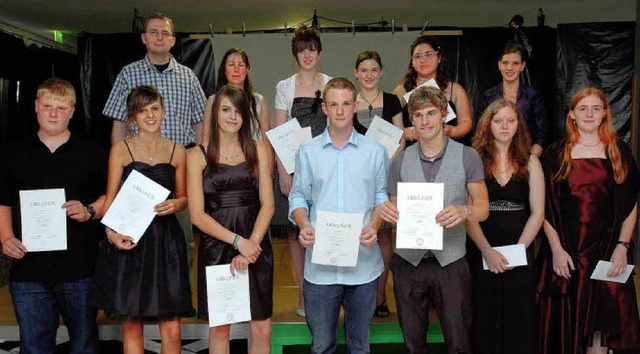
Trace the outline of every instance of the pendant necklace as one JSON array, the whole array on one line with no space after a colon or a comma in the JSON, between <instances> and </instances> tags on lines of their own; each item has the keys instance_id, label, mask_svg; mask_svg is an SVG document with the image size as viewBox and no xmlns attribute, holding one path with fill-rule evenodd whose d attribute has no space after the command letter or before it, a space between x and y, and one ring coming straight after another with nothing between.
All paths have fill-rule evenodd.
<instances>
[{"instance_id":1,"label":"pendant necklace","mask_svg":"<svg viewBox=\"0 0 640 354\"><path fill-rule=\"evenodd\" d=\"M381 92L381 90L378 90L377 94L371 102L366 99L362 93L360 93L360 97L367 103L368 103L369 117L371 120L372 116L372 111L373 107L372 104L375 103L376 99L377 99Z\"/></svg>"}]
</instances>

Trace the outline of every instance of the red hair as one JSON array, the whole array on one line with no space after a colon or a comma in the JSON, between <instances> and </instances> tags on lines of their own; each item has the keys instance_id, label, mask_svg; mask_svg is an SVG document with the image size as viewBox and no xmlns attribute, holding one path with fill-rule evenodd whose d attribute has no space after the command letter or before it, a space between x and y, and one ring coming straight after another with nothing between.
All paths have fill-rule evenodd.
<instances>
[{"instance_id":1,"label":"red hair","mask_svg":"<svg viewBox=\"0 0 640 354\"><path fill-rule=\"evenodd\" d=\"M604 94L600 89L592 87L587 87L578 91L572 98L570 102L570 111L574 111L581 100L590 96L596 97L603 103L604 115L602 120L598 128L598 135L605 147L605 151L612 164L614 173L614 178L617 184L621 184L626 180L627 172L622 160L617 134L613 125L612 119L609 108L609 104ZM566 140L563 158L559 169L554 178L556 180L566 179L572 167L572 162L571 153L578 141L580 136L577 126L569 113L566 118L565 124L566 128Z\"/></svg>"}]
</instances>

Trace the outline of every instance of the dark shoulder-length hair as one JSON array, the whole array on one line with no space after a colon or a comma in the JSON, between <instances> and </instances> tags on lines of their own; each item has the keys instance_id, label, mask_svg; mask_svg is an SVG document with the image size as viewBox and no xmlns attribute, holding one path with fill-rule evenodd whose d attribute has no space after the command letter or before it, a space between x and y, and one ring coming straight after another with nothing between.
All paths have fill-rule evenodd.
<instances>
[{"instance_id":1,"label":"dark shoulder-length hair","mask_svg":"<svg viewBox=\"0 0 640 354\"><path fill-rule=\"evenodd\" d=\"M221 102L226 97L233 106L239 110L243 120L240 130L238 132L238 137L240 142L241 148L247 162L247 169L250 175L254 177L258 164L258 160L256 147L252 135L250 124L246 124L251 116L249 100L244 90L230 85L225 85L216 94L212 107L212 115L210 131L211 133L209 139L207 152L208 162L213 169L217 171L220 150L219 141L219 129L218 119Z\"/></svg>"},{"instance_id":2,"label":"dark shoulder-length hair","mask_svg":"<svg viewBox=\"0 0 640 354\"><path fill-rule=\"evenodd\" d=\"M154 86L148 85L139 85L131 90L126 100L127 115L126 126L129 131L132 131L133 126L137 113L143 108L157 101L158 100L164 111L164 105L162 96Z\"/></svg>"},{"instance_id":3,"label":"dark shoulder-length hair","mask_svg":"<svg viewBox=\"0 0 640 354\"><path fill-rule=\"evenodd\" d=\"M444 90L451 80L448 70L448 65L446 57L443 52L442 48L436 38L424 35L419 37L411 44L410 51L410 57L408 66L408 70L404 77L402 82L404 89L408 92L412 90L416 87L418 74L412 64L414 52L417 46L421 44L427 44L431 46L434 51L438 52L437 56L440 58L440 62L437 67L436 72L435 79L440 89Z\"/></svg>"},{"instance_id":4,"label":"dark shoulder-length hair","mask_svg":"<svg viewBox=\"0 0 640 354\"><path fill-rule=\"evenodd\" d=\"M593 87L585 87L577 92L572 98L570 102L570 111L574 111L581 100L590 96L594 96L603 102L604 116L598 128L598 134L600 139L605 147L605 151L612 164L614 174L614 178L617 184L623 183L626 179L628 172L622 159L620 148L616 131L613 125L613 121L609 107L609 103L604 94L600 89ZM554 178L557 181L567 178L572 167L573 160L570 153L578 142L580 135L578 128L571 116L571 112L566 116L565 125L566 129L565 138L566 136L563 158L559 169Z\"/></svg>"},{"instance_id":5,"label":"dark shoulder-length hair","mask_svg":"<svg viewBox=\"0 0 640 354\"><path fill-rule=\"evenodd\" d=\"M514 136L508 148L508 162L513 169L513 176L517 179L526 179L529 175L528 165L530 157L531 141L525 121L521 112L516 104L506 99L502 98L492 102L483 113L478 123L477 129L472 141L472 146L479 154L483 162L485 177L492 178L499 168L496 159L498 152L494 142L494 138L491 132L491 125L493 117L497 114L499 110L505 107L510 107L516 114L518 125Z\"/></svg>"},{"instance_id":6,"label":"dark shoulder-length hair","mask_svg":"<svg viewBox=\"0 0 640 354\"><path fill-rule=\"evenodd\" d=\"M224 55L221 61L218 69L216 87L216 93L223 87L228 84L228 80L225 74L225 69L227 60L231 55L236 54L240 55L247 68L250 69L250 65L248 56L245 51L239 48L230 48ZM251 117L251 126L260 131L261 127L257 111L257 105L249 75L247 74L243 84L243 88L249 98L252 116Z\"/></svg>"}]
</instances>

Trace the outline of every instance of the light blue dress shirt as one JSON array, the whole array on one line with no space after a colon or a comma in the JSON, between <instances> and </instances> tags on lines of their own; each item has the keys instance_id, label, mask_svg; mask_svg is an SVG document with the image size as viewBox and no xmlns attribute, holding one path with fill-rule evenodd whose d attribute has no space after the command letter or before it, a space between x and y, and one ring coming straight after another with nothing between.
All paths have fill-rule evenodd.
<instances>
[{"instance_id":1,"label":"light blue dress shirt","mask_svg":"<svg viewBox=\"0 0 640 354\"><path fill-rule=\"evenodd\" d=\"M323 133L300 147L297 156L292 188L289 197L289 219L294 222L292 211L301 207L307 211L311 224L315 227L317 210L341 213L364 213L364 225L369 223L374 207L388 200L388 195L386 190L388 171L388 158L386 150L382 145L358 133L354 129L347 143L341 148L336 147L332 142L327 129ZM306 250L305 259L304 278L311 283L324 285L333 284L356 285L368 283L376 279L383 272L383 262L378 243L370 248L360 245L356 267L338 267L311 263L313 248Z\"/></svg>"}]
</instances>

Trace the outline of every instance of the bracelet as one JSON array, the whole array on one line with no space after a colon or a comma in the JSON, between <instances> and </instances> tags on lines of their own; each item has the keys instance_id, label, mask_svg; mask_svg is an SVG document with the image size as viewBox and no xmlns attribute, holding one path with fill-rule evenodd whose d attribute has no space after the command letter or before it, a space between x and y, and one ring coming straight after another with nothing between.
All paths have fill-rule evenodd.
<instances>
[{"instance_id":1,"label":"bracelet","mask_svg":"<svg viewBox=\"0 0 640 354\"><path fill-rule=\"evenodd\" d=\"M471 214L471 212L467 205L466 204L464 205L463 206L467 213L467 217L469 217Z\"/></svg>"},{"instance_id":2,"label":"bracelet","mask_svg":"<svg viewBox=\"0 0 640 354\"><path fill-rule=\"evenodd\" d=\"M106 237L107 241L111 244L113 244L113 242L111 241L109 236L114 233L115 233L115 231L111 229L107 229L109 230L106 233Z\"/></svg>"},{"instance_id":3,"label":"bracelet","mask_svg":"<svg viewBox=\"0 0 640 354\"><path fill-rule=\"evenodd\" d=\"M261 242L261 237L257 234L253 234L252 233L251 238L255 238L256 242L259 243Z\"/></svg>"},{"instance_id":4,"label":"bracelet","mask_svg":"<svg viewBox=\"0 0 640 354\"><path fill-rule=\"evenodd\" d=\"M233 248L237 250L238 248L238 244L241 237L237 234L236 233L233 241Z\"/></svg>"},{"instance_id":5,"label":"bracelet","mask_svg":"<svg viewBox=\"0 0 640 354\"><path fill-rule=\"evenodd\" d=\"M625 248L629 249L631 245L630 242L626 241L617 241L617 244L623 245Z\"/></svg>"}]
</instances>

